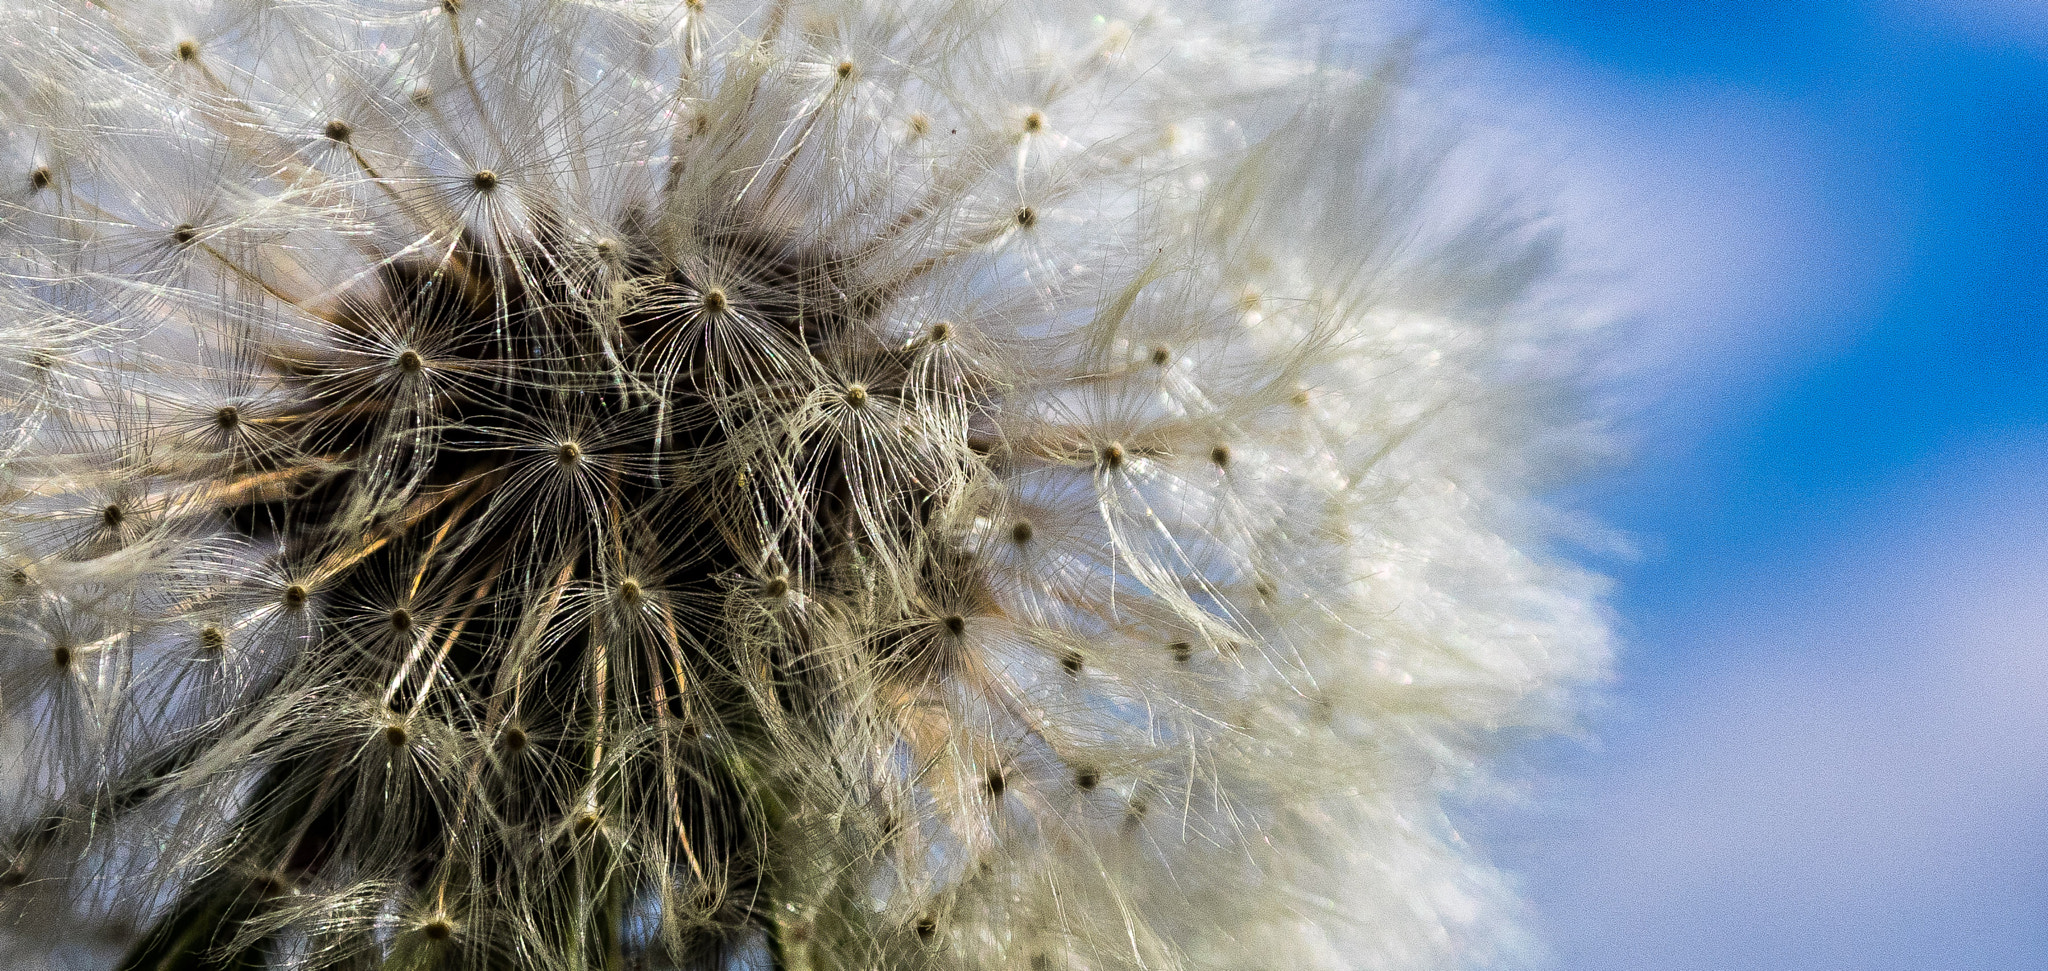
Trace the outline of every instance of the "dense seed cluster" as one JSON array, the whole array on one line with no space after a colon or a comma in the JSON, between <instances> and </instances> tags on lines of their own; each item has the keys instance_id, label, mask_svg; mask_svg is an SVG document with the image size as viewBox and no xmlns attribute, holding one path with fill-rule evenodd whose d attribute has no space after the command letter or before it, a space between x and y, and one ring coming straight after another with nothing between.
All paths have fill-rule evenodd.
<instances>
[{"instance_id":1,"label":"dense seed cluster","mask_svg":"<svg viewBox=\"0 0 2048 971\"><path fill-rule=\"evenodd\" d=\"M1499 892L1437 808L1503 732L1554 724L1603 651L1587 580L1539 556L1525 481L1571 438L1536 377L1573 322L1529 297L1541 260L1532 230L1510 218L1443 227L1388 82L1305 67L1200 12L1133 3L347 0L118 3L0 0L0 489L0 712L8 794L0 821L0 950L37 963L102 952L123 968L1401 968L1483 963L1508 939L1490 915Z\"/></svg>"}]
</instances>

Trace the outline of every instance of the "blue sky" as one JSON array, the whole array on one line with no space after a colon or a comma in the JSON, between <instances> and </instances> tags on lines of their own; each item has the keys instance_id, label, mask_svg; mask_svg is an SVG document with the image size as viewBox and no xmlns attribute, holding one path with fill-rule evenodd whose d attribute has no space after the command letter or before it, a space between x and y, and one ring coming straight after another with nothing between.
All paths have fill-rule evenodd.
<instances>
[{"instance_id":1,"label":"blue sky","mask_svg":"<svg viewBox=\"0 0 2048 971\"><path fill-rule=\"evenodd\" d=\"M1457 0L1434 14L1449 59L1465 68L1493 121L1539 143L1590 253L1626 268L1635 299L1624 400L1629 464L1570 497L1620 532L1637 554L1604 558L1625 640L1617 680L1585 746L1549 754L1527 809L1475 823L1521 880L1559 967L1582 971L2048 968L2048 0Z\"/></svg>"}]
</instances>

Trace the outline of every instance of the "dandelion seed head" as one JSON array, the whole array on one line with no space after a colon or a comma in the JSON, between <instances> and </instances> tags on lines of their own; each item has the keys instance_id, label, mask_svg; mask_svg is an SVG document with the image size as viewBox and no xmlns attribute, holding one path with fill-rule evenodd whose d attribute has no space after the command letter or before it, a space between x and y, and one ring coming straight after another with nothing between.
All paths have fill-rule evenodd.
<instances>
[{"instance_id":1,"label":"dandelion seed head","mask_svg":"<svg viewBox=\"0 0 2048 971\"><path fill-rule=\"evenodd\" d=\"M1503 888L1439 812L1505 739L1562 725L1604 656L1597 583L1549 553L1535 483L1589 442L1560 402L1589 321L1547 277L1540 227L1438 211L1432 111L1396 75L1313 64L1219 6L925 1L122 4L0 0L13 43L0 51L0 362L1 739L24 739L0 835L27 951L96 923L136 967L730 967L1032 969L1447 968L1511 945Z\"/></svg>"}]
</instances>

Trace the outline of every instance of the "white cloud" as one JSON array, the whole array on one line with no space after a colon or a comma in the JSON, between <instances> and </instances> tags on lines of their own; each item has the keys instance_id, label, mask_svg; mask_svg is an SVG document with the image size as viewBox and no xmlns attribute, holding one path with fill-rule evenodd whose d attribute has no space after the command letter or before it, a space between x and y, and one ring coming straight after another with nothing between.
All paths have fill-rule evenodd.
<instances>
[{"instance_id":1,"label":"white cloud","mask_svg":"<svg viewBox=\"0 0 2048 971\"><path fill-rule=\"evenodd\" d=\"M1564 965L1577 971L1740 971L1744 969L2001 969L2042 966L2048 955L2048 711L2048 441L2011 457L1951 456L1935 479L1889 498L1857 542L1814 560L1802 574L1761 577L1755 603L1703 611L1701 636L1684 647L1700 666L1637 691L1658 697L1612 728L1597 767L1574 780L1577 802L1521 863Z\"/></svg>"},{"instance_id":2,"label":"white cloud","mask_svg":"<svg viewBox=\"0 0 2048 971\"><path fill-rule=\"evenodd\" d=\"M1449 95L1488 132L1472 146L1484 166L1507 167L1534 200L1548 200L1588 285L1612 293L1629 325L1613 369L1622 407L1645 412L1639 426L1657 425L1665 447L1678 447L1669 430L1740 419L1764 397L1757 392L1858 336L1906 259L1897 199L1879 162L1842 144L1811 106L1731 83L1669 82L1617 74L1563 48L1531 38L1488 18L1476 2L1451 0L1433 17L1421 73L1426 84Z\"/></svg>"}]
</instances>

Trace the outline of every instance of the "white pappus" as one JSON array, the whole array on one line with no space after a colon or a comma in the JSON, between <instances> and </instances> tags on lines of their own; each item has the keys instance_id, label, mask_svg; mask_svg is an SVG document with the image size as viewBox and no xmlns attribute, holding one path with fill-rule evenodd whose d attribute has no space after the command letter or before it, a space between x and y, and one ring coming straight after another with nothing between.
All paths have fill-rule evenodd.
<instances>
[{"instance_id":1,"label":"white pappus","mask_svg":"<svg viewBox=\"0 0 2048 971\"><path fill-rule=\"evenodd\" d=\"M0 0L0 557L1 947L31 966L85 953L124 969L1332 969L1484 966L1516 947L1507 894L1441 810L1504 741L1565 725L1607 651L1597 581L1549 552L1539 485L1596 438L1568 402L1590 315L1557 298L1542 224L1514 213L1442 219L1436 131L1394 72L1323 68L1221 4L967 0Z\"/></svg>"}]
</instances>

